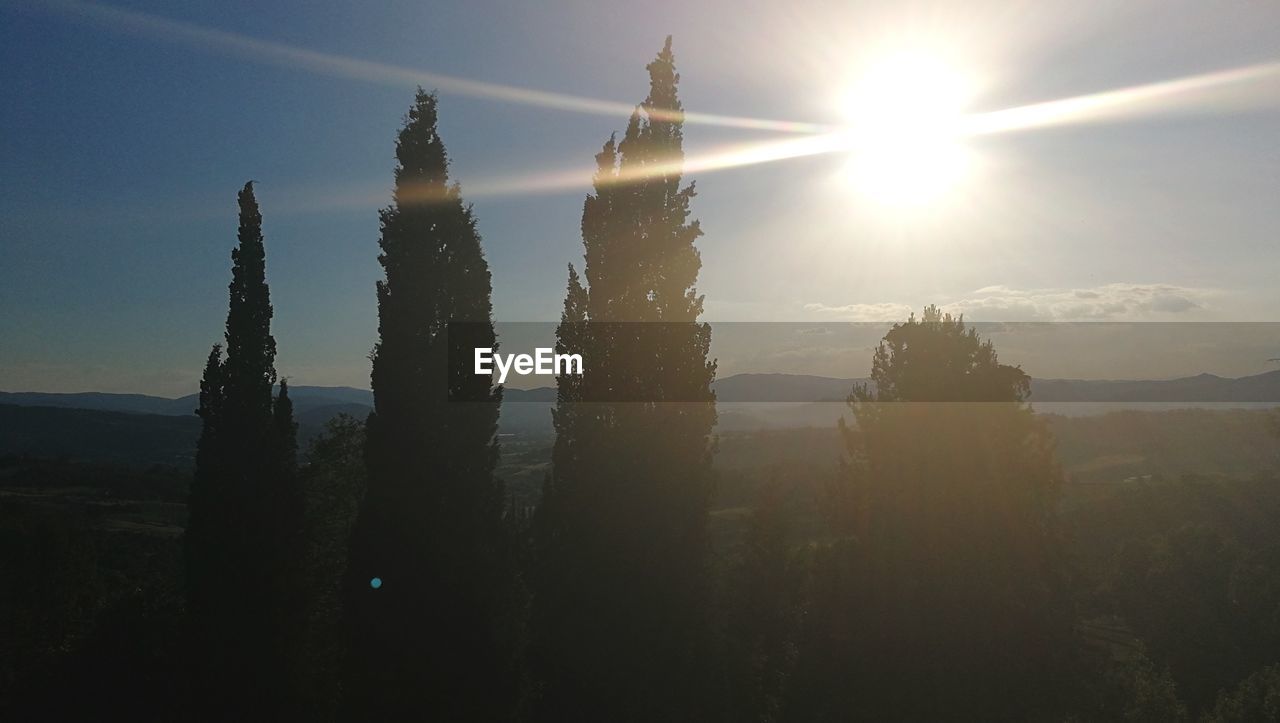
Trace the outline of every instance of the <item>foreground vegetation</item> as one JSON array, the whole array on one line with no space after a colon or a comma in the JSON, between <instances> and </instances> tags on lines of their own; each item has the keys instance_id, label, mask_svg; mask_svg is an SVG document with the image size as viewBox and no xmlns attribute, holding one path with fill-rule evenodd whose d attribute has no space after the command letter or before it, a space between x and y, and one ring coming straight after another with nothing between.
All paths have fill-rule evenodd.
<instances>
[{"instance_id":1,"label":"foreground vegetation","mask_svg":"<svg viewBox=\"0 0 1280 723\"><path fill-rule=\"evenodd\" d=\"M1178 411L1051 419L1067 472L1060 508L1070 564L1077 646L1087 673L1080 677L1077 706L1054 720L1266 720L1276 718L1280 629L1280 479L1273 472L1263 413ZM180 539L189 473L166 467L133 467L7 457L0 461L0 562L7 585L0 589L0 616L10 634L0 652L0 697L12 719L64 719L91 716L107 708L134 720L170 720L185 707L186 675ZM811 610L816 567L835 540L824 513L825 490L838 468L840 441L835 429L809 429L722 434L715 463L717 478L709 535L720 658L757 683L739 688L733 710L754 719L784 719L782 707L805 652L797 633ZM359 422L341 418L312 446L303 466L313 518L308 582L318 593L310 615L304 679L318 719L329 717L335 704L337 593L334 576L363 475ZM531 481L546 466L548 448L532 443L505 454L501 470ZM1146 439L1178 450L1173 462L1153 457L1133 428L1147 429ZM1241 460L1230 477L1199 472L1226 456ZM1127 439L1126 462L1099 479L1116 445ZM1257 439L1204 433L1223 427L1265 430Z\"/></svg>"}]
</instances>

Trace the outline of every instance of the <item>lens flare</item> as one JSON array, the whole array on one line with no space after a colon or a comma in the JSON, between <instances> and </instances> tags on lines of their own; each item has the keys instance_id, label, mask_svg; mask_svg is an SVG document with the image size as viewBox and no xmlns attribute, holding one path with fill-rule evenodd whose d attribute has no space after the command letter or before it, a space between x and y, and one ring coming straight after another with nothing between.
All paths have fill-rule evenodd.
<instances>
[{"instance_id":1,"label":"lens flare","mask_svg":"<svg viewBox=\"0 0 1280 723\"><path fill-rule=\"evenodd\" d=\"M172 42L180 42L197 48L278 66L298 69L323 75L384 85L405 86L419 85L449 93L495 101L590 114L627 117L636 109L632 104L474 80L428 71L321 52L166 18L153 14L75 0L53 0L44 6L80 20L110 26L120 31ZM830 129L830 125L704 113L679 112L670 114L654 113L653 118L680 119L687 123L798 134L823 132Z\"/></svg>"},{"instance_id":2,"label":"lens flare","mask_svg":"<svg viewBox=\"0 0 1280 723\"><path fill-rule=\"evenodd\" d=\"M1269 62L1096 93L1016 107L992 112L972 114L963 119L961 130L965 135L984 135L1022 131L1072 124L1115 122L1167 114L1208 114L1259 108L1273 108L1280 105L1280 62Z\"/></svg>"},{"instance_id":3,"label":"lens flare","mask_svg":"<svg viewBox=\"0 0 1280 723\"><path fill-rule=\"evenodd\" d=\"M648 108L651 119L787 134L791 136L726 146L690 156L681 163L653 166L616 177L622 183L642 175L718 171L823 154L847 154L849 159L841 176L866 196L893 205L916 205L936 198L971 177L977 156L962 143L967 138L1089 123L1125 122L1173 114L1205 114L1280 107L1280 61L1264 63L987 112L970 113L963 110L974 92L973 80L927 52L891 52L850 86L843 103L845 124L817 123L691 112L665 114ZM38 6L80 21L248 60L339 78L396 86L416 84L459 95L570 112L627 117L638 107L625 103L475 80L311 50L107 5L71 0L53 0ZM593 171L586 165L467 181L468 197L554 192L585 187ZM384 191L349 192L323 199L324 206L377 204ZM443 187L419 189L421 199L440 198L452 191Z\"/></svg>"}]
</instances>

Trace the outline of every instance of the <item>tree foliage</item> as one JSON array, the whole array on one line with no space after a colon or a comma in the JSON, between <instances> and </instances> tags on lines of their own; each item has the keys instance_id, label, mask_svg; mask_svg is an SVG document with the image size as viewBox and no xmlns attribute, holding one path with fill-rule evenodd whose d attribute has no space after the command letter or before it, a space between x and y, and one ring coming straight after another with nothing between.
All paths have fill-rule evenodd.
<instances>
[{"instance_id":1,"label":"tree foliage","mask_svg":"<svg viewBox=\"0 0 1280 723\"><path fill-rule=\"evenodd\" d=\"M965 326L962 317L954 317L932 305L925 308L919 320L912 314L906 322L894 325L877 347L873 356L871 378L875 388L873 394L864 387L856 395L861 400L883 402L1022 402L1030 395L1030 378L1018 367L1000 364L992 342L981 340L975 328Z\"/></svg>"},{"instance_id":2,"label":"tree foliage","mask_svg":"<svg viewBox=\"0 0 1280 723\"><path fill-rule=\"evenodd\" d=\"M1280 720L1280 664L1273 664L1260 669L1246 678L1235 688L1221 694L1213 711L1205 718L1213 723L1243 723L1247 721L1271 721Z\"/></svg>"},{"instance_id":3,"label":"tree foliage","mask_svg":"<svg viewBox=\"0 0 1280 723\"><path fill-rule=\"evenodd\" d=\"M584 280L571 268L558 342L559 350L582 354L586 369L581 378L559 378L553 466L535 522L537 561L533 633L533 666L540 693L534 709L546 720L681 720L698 718L698 662L705 632L704 547L709 492L714 363L707 361L710 327L697 322L704 301L694 288L702 260L693 244L702 230L689 216L695 187L681 183L683 110L676 92L678 80L670 39L648 67L651 91L631 117L621 142L611 137L598 155L593 191L583 206Z\"/></svg>"},{"instance_id":4,"label":"tree foliage","mask_svg":"<svg viewBox=\"0 0 1280 723\"><path fill-rule=\"evenodd\" d=\"M352 535L345 598L348 645L346 716L362 720L375 715L390 719L495 720L508 713L514 684L513 639L507 616L511 583L502 483L493 475L498 453L496 431L501 391L463 365L447 363L463 347L496 346L491 319L490 274L472 212L448 177L448 158L437 128L437 98L420 90L397 140L394 200L381 214L380 262L386 277L378 282L379 340L372 353L372 384L375 406L366 428L367 488ZM466 331L450 335L450 323Z\"/></svg>"},{"instance_id":5,"label":"tree foliage","mask_svg":"<svg viewBox=\"0 0 1280 723\"><path fill-rule=\"evenodd\" d=\"M303 630L295 673L301 693L299 711L308 721L333 719L341 700L342 664L345 649L341 616L342 583L346 572L351 529L364 492L366 473L364 459L365 438L363 421L341 413L327 422L322 432L311 440L300 474L305 493L305 512L303 568L306 606L302 616Z\"/></svg>"}]
</instances>

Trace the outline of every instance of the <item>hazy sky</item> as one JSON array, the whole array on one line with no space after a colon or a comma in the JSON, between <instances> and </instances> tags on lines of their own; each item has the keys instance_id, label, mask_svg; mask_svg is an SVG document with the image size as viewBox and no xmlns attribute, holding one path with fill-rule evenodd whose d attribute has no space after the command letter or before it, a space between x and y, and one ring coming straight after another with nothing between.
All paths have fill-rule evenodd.
<instances>
[{"instance_id":1,"label":"hazy sky","mask_svg":"<svg viewBox=\"0 0 1280 723\"><path fill-rule=\"evenodd\" d=\"M254 178L262 206L281 372L300 384L368 385L368 352L376 335L377 209L389 199L394 139L417 83L441 88L441 131L465 196L473 202L493 273L495 316L502 321L551 320L559 314L567 263L581 261L579 222L593 155L647 91L645 65L671 33L689 112L833 125L849 123L839 103L883 57L928 57L963 81L965 112L979 113L1080 96L1092 98L1060 109L1054 124L963 139L964 175L928 202L888 203L851 179L849 152L696 172L707 319L740 321L823 321L894 318L932 302L983 320L1280 320L1280 4L1269 2L644 2L132 3L95 5L0 2L0 245L0 390L192 392L210 344L221 339L239 186ZM689 157L714 160L725 147L796 140L796 133L691 122L684 133ZM620 103L619 108L464 84L460 79ZM932 157L923 163L921 182L933 182L947 170Z\"/></svg>"}]
</instances>

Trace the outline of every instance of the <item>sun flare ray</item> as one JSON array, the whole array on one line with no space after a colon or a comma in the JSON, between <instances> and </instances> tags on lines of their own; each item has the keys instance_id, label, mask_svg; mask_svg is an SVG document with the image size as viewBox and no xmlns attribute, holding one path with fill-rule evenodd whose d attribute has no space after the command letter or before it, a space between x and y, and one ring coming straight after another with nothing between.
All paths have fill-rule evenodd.
<instances>
[{"instance_id":1,"label":"sun flare ray","mask_svg":"<svg viewBox=\"0 0 1280 723\"><path fill-rule=\"evenodd\" d=\"M1037 129L1064 125L1123 121L1179 112L1209 113L1254 108L1277 107L1280 103L1280 62L1268 62L1134 86L965 116L961 131L966 135L984 135Z\"/></svg>"},{"instance_id":2,"label":"sun flare ray","mask_svg":"<svg viewBox=\"0 0 1280 723\"><path fill-rule=\"evenodd\" d=\"M69 17L113 28L119 31L172 42L178 41L194 47L278 66L299 69L323 75L384 85L417 85L463 96L572 112L625 117L636 109L633 104L476 80L308 49L108 5L69 0L52 0L43 5ZM687 123L784 133L807 134L826 132L832 127L828 124L757 118L708 113L684 112L679 115Z\"/></svg>"},{"instance_id":3,"label":"sun flare ray","mask_svg":"<svg viewBox=\"0 0 1280 723\"><path fill-rule=\"evenodd\" d=\"M866 197L889 206L914 207L929 203L971 179L979 163L965 139L1081 124L1130 122L1164 115L1231 112L1239 109L1280 107L1280 62L1267 62L991 111L968 111L975 87L974 79L954 64L917 48L886 53L849 86L841 102L844 122L826 123L769 119L684 111L679 116L685 123L786 134L782 137L723 146L687 156L679 166L648 168L644 173L701 173L753 166L811 156L842 154L847 158L837 177ZM476 80L312 50L108 5L71 0L51 0L41 6L80 21L258 62L369 83L397 85L417 84L468 97L580 113L625 117L638 109L633 104ZM590 177L589 167L576 166L475 179L466 183L469 196L497 196L556 192L585 187ZM352 192L338 202L364 205L376 193Z\"/></svg>"}]
</instances>

